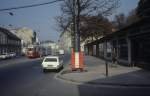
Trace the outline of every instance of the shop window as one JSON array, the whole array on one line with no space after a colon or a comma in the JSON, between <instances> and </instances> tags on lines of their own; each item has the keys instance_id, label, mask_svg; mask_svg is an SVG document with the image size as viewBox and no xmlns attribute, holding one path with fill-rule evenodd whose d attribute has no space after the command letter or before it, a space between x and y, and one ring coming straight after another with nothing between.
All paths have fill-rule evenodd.
<instances>
[{"instance_id":1,"label":"shop window","mask_svg":"<svg viewBox=\"0 0 150 96\"><path fill-rule=\"evenodd\" d=\"M93 45L93 55L96 56L96 45Z\"/></svg>"},{"instance_id":2,"label":"shop window","mask_svg":"<svg viewBox=\"0 0 150 96\"><path fill-rule=\"evenodd\" d=\"M99 44L99 55L100 57L104 57L104 53L103 44Z\"/></svg>"},{"instance_id":3,"label":"shop window","mask_svg":"<svg viewBox=\"0 0 150 96\"><path fill-rule=\"evenodd\" d=\"M107 57L111 57L112 50L111 49L111 43L109 42L107 42Z\"/></svg>"},{"instance_id":4,"label":"shop window","mask_svg":"<svg viewBox=\"0 0 150 96\"><path fill-rule=\"evenodd\" d=\"M124 59L127 60L128 58L128 49L127 40L125 39L120 39L119 42L119 57L120 59Z\"/></svg>"}]
</instances>

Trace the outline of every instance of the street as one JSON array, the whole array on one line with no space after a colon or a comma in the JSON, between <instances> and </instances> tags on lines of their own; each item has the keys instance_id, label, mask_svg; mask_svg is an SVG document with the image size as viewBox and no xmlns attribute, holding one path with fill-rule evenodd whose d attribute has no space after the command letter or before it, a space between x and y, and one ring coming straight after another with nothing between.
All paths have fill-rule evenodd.
<instances>
[{"instance_id":1,"label":"street","mask_svg":"<svg viewBox=\"0 0 150 96\"><path fill-rule=\"evenodd\" d=\"M28 59L30 60L25 60L26 62L21 63L3 67L0 68L0 96L51 96L59 96L63 94L63 96L66 96L74 94L74 96L77 96L77 90L75 86L74 85L66 84L56 81L54 77L56 73L55 71L44 73L42 72L41 65L42 60L40 59L32 60ZM26 58L22 58L20 59L24 59ZM70 92L68 91L69 89L70 91Z\"/></svg>"},{"instance_id":2,"label":"street","mask_svg":"<svg viewBox=\"0 0 150 96\"><path fill-rule=\"evenodd\" d=\"M0 3L0 56L0 96L150 96L150 5L150 0L1 0Z\"/></svg>"},{"instance_id":3,"label":"street","mask_svg":"<svg viewBox=\"0 0 150 96\"><path fill-rule=\"evenodd\" d=\"M46 73L43 73L42 70L41 65L42 59L28 59L24 57L20 58L14 60L16 61L10 60L6 60L12 62L12 65L10 65L10 64L6 66L0 67L0 96L149 96L150 92L149 94L150 88L148 87L142 88L130 87L110 86L97 86L93 85L93 86L85 84L78 85L67 82L61 81L54 78L57 73L58 75L58 73L54 71L50 71ZM69 57L70 56L66 55L64 56L65 64L67 64ZM17 60L21 62L19 63L16 63L16 62ZM14 61L16 64L13 64ZM4 64L0 63L1 64L0 66ZM20 59L22 59L22 63L21 61Z\"/></svg>"}]
</instances>

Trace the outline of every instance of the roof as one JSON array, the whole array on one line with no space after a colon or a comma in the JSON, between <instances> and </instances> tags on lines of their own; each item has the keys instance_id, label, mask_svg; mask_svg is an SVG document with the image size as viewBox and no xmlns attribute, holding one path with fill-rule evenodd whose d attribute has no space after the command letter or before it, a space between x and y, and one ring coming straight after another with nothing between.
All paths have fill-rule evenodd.
<instances>
[{"instance_id":1,"label":"roof","mask_svg":"<svg viewBox=\"0 0 150 96\"><path fill-rule=\"evenodd\" d=\"M0 32L2 32L8 36L9 38L17 40L22 40L19 38L8 30L8 29L0 27Z\"/></svg>"}]
</instances>

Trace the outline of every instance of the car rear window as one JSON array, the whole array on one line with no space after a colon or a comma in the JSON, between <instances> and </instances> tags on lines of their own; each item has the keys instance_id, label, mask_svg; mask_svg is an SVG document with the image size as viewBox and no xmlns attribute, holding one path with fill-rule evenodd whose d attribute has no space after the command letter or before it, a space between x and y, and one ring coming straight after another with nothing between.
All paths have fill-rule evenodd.
<instances>
[{"instance_id":1,"label":"car rear window","mask_svg":"<svg viewBox=\"0 0 150 96\"><path fill-rule=\"evenodd\" d=\"M57 62L57 58L46 58L44 62Z\"/></svg>"}]
</instances>

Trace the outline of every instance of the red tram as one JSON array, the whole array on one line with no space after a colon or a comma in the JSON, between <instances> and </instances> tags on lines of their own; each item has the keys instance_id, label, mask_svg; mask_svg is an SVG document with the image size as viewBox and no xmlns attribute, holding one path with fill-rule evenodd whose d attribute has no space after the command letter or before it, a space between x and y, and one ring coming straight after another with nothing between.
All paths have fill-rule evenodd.
<instances>
[{"instance_id":1,"label":"red tram","mask_svg":"<svg viewBox=\"0 0 150 96\"><path fill-rule=\"evenodd\" d=\"M37 58L41 57L41 55L40 48L37 46L29 46L27 49L26 57L27 56L29 58Z\"/></svg>"}]
</instances>

